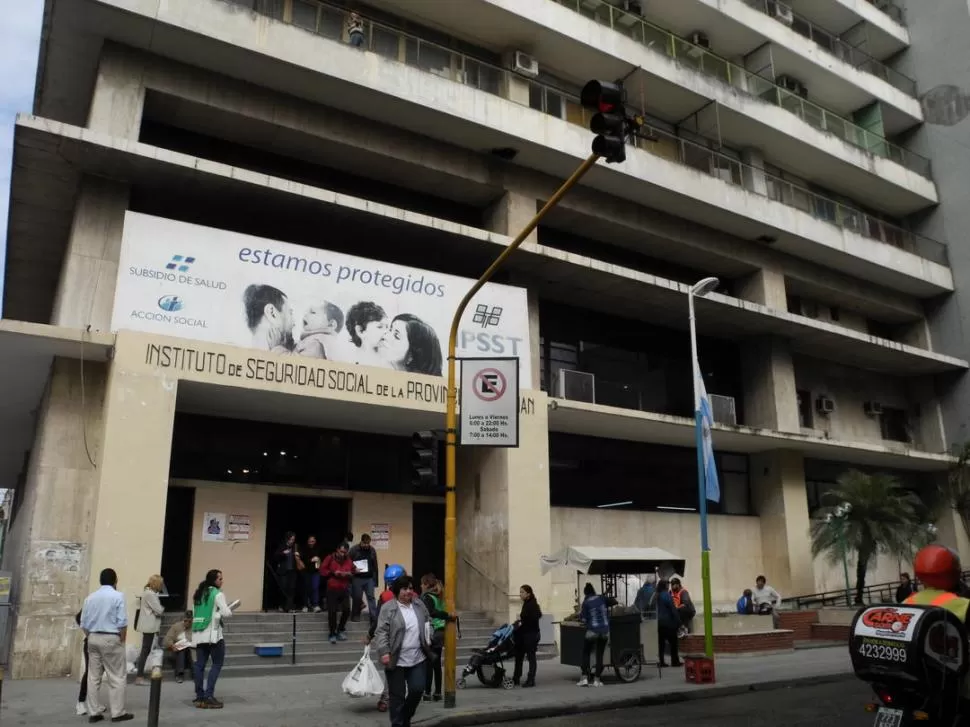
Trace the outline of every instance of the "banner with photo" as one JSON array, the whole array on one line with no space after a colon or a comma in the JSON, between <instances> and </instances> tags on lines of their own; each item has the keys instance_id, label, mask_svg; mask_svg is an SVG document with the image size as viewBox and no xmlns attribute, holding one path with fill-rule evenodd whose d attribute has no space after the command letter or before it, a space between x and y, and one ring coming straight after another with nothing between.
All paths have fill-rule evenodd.
<instances>
[{"instance_id":1,"label":"banner with photo","mask_svg":"<svg viewBox=\"0 0 970 727\"><path fill-rule=\"evenodd\" d=\"M130 212L126 214L111 330L126 329L335 361L443 376L450 321L459 302L474 282L469 279ZM532 387L527 301L525 289L489 283L472 300L459 326L457 356L472 358L519 357L522 388Z\"/></svg>"}]
</instances>

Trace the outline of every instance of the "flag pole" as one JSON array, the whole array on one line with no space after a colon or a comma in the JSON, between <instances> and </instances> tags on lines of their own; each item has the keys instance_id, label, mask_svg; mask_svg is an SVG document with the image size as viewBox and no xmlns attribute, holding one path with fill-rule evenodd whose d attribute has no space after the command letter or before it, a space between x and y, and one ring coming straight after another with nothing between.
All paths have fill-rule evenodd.
<instances>
[{"instance_id":1,"label":"flag pole","mask_svg":"<svg viewBox=\"0 0 970 727\"><path fill-rule=\"evenodd\" d=\"M718 279L711 277L697 282L690 289L688 293L689 321L695 418L695 436L697 455L699 511L701 550L701 570L704 616L704 640L706 657L713 658L713 622L710 574L710 552L708 536L707 507L707 488L704 459L703 428L703 418L699 385L702 381L697 350L695 312L694 299L696 295L704 295L718 285Z\"/></svg>"}]
</instances>

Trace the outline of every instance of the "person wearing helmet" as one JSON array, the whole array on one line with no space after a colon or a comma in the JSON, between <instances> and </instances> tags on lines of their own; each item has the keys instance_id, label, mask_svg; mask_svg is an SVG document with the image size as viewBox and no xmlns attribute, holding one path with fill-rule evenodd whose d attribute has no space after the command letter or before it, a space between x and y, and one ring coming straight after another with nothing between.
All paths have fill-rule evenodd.
<instances>
[{"instance_id":1,"label":"person wearing helmet","mask_svg":"<svg viewBox=\"0 0 970 727\"><path fill-rule=\"evenodd\" d=\"M924 590L913 593L904 600L903 604L926 605L945 608L965 623L970 603L970 599L958 595L961 591L961 565L959 557L953 550L937 544L933 544L925 547L918 552L914 561L914 569L917 580L923 584Z\"/></svg>"},{"instance_id":2,"label":"person wearing helmet","mask_svg":"<svg viewBox=\"0 0 970 727\"><path fill-rule=\"evenodd\" d=\"M378 599L376 611L371 621L366 643L371 643L375 636L378 618L380 611L382 605L395 597L391 588L394 582L399 578L407 574L403 566L396 564L386 566L384 573L385 590L380 595ZM386 712L388 708L388 702L389 696L387 687L385 683L384 691L379 700L378 705L378 710L382 712Z\"/></svg>"}]
</instances>

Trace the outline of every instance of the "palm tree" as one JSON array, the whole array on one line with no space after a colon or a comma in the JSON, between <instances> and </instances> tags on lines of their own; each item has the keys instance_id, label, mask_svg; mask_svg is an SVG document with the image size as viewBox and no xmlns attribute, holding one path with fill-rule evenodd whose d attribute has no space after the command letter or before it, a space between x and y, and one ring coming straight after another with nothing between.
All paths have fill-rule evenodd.
<instances>
[{"instance_id":1,"label":"palm tree","mask_svg":"<svg viewBox=\"0 0 970 727\"><path fill-rule=\"evenodd\" d=\"M884 473L868 474L851 468L839 477L835 488L827 493L827 498L843 504L836 507L824 507L815 513L811 526L812 551L814 556L825 554L832 563L840 562L846 553L855 552L857 556L855 594L856 603L862 603L867 569L877 555L882 554L908 559L932 537L932 528L928 528L928 511L916 494L903 488L895 477Z\"/></svg>"}]
</instances>

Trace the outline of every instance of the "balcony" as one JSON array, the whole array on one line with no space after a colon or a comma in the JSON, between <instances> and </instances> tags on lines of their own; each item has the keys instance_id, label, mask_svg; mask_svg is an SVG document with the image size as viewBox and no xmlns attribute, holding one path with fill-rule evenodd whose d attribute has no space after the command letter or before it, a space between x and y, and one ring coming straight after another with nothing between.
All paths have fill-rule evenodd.
<instances>
[{"instance_id":1,"label":"balcony","mask_svg":"<svg viewBox=\"0 0 970 727\"><path fill-rule=\"evenodd\" d=\"M912 97L917 97L917 86L914 80L885 65L858 47L847 42L838 35L821 27L804 16L792 11L789 6L774 0L742 0L745 4L789 27L796 32L810 40L834 57L878 78L883 80Z\"/></svg>"},{"instance_id":2,"label":"balcony","mask_svg":"<svg viewBox=\"0 0 970 727\"><path fill-rule=\"evenodd\" d=\"M583 0L552 0L560 5L613 30L700 73L714 78L761 100L787 110L820 131L833 134L848 143L876 156L890 160L928 179L933 179L930 160L903 148L849 120L777 84L772 80L737 65L703 47L690 42L633 14L606 3L590 3Z\"/></svg>"},{"instance_id":3,"label":"balcony","mask_svg":"<svg viewBox=\"0 0 970 727\"><path fill-rule=\"evenodd\" d=\"M697 143L691 142L646 124L634 141L636 147L799 210L839 228L906 251L940 265L948 266L947 248L943 243L921 236L779 178ZM588 127L590 115L580 104L578 96L560 88L534 81L383 24L364 18L365 49L392 60L404 63L450 81L465 85L527 106L581 127ZM889 143L872 134L754 75L776 93L781 106L811 122L818 128L831 131L849 141L855 128L867 144ZM342 40L346 16L343 10L312 0L300 0L287 19L299 27L335 41ZM711 54L690 55L687 50L695 47L667 33L666 40L699 70L731 81L731 68L738 68ZM924 160L927 173L929 161L889 144L886 151L900 160ZM511 91L515 84L526 88L518 93Z\"/></svg>"}]
</instances>

